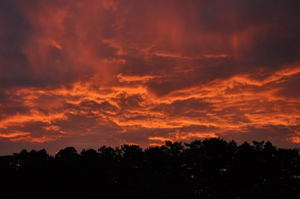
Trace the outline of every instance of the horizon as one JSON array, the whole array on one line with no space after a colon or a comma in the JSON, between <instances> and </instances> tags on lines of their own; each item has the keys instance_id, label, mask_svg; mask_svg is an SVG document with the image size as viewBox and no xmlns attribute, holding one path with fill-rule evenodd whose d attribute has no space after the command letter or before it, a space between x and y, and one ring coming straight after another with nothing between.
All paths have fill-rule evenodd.
<instances>
[{"instance_id":1,"label":"horizon","mask_svg":"<svg viewBox=\"0 0 300 199\"><path fill-rule=\"evenodd\" d=\"M99 145L98 147L88 148L81 148L75 147L71 145L66 145L56 151L49 151L45 148L24 148L19 151L12 152L8 154L2 154L0 151L0 157L9 156L20 153L23 151L29 152L29 153L34 151L36 152L44 150L48 153L47 154L54 157L57 153L68 148L74 148L78 154L80 154L84 151L92 150L99 151L100 148L104 147L113 148L114 150L119 149L120 149L124 146L136 146L140 148L144 151L149 149L158 147L158 148L166 146L167 143L174 144L179 144L183 146L186 150L191 143L196 142L210 141L214 139L227 142L227 143L234 142L237 146L238 147L244 144L249 144L250 146L254 146L256 142L257 143L262 143L263 145L267 143L271 143L276 149L297 150L299 154L300 148L294 147L282 147L274 145L270 141L264 140L255 140L251 141L237 142L234 140L226 140L220 137L219 137L214 138L196 139L188 142L176 141L174 141L174 142L170 140L165 142L158 145L151 145L143 146L136 144L128 143L124 143L120 145L111 146L109 145Z\"/></svg>"},{"instance_id":2,"label":"horizon","mask_svg":"<svg viewBox=\"0 0 300 199\"><path fill-rule=\"evenodd\" d=\"M296 147L282 147L275 145L274 146L272 142L265 140L255 140L249 141L237 142L234 140L226 140L220 137L215 137L213 138L197 139L186 142L180 141L173 141L169 140L157 145L151 145L143 146L133 143L123 143L119 145L113 145L115 146L107 145L101 145L94 147L86 147L88 148L80 147L75 147L71 145L67 145L63 146L56 151L48 151L47 148L24 148L18 151L10 152L12 153L3 154L0 150L0 157L11 156L15 154L19 154L24 151L29 153L32 152L38 152L44 150L45 150L49 156L55 157L55 155L61 151L66 149L67 148L73 148L75 149L77 154L81 154L82 152L90 150L99 151L100 148L105 147L111 148L115 150L120 149L124 146L136 146L143 150L143 151L158 147L158 148L165 147L167 143L174 144L178 144L182 145L186 150L190 144L194 142L197 142L210 141L214 139L227 142L228 143L233 142L239 147L244 144L249 144L250 146L254 146L256 142L257 143L262 143L263 145L267 143L271 143L273 147L275 147L276 150L280 149L289 150L294 150L298 151L298 154L300 154L300 148Z\"/></svg>"}]
</instances>

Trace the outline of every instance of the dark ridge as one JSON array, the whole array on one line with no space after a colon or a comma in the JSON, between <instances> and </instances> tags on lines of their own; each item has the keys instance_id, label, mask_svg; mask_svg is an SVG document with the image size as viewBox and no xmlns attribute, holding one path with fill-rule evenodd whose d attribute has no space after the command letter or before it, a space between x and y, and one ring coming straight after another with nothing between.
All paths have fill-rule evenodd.
<instances>
[{"instance_id":1,"label":"dark ridge","mask_svg":"<svg viewBox=\"0 0 300 199\"><path fill-rule=\"evenodd\" d=\"M51 156L44 150L30 152L23 150L19 153L15 153L11 156L0 156L1 198L19 199L30 198L55 199L118 198L164 199L169 198L193 199L197 198L210 199L228 198L237 199L277 198L288 199L300 199L300 159L298 149L283 149L275 147L269 142L259 142L255 141L251 144L246 142L240 145L233 141L227 142L221 139L213 138L195 141L189 143L167 142L162 146L143 149L136 145L125 145L115 148L103 146L97 150L91 149L84 150L79 153L72 147L68 147L59 151L55 156Z\"/></svg>"}]
</instances>

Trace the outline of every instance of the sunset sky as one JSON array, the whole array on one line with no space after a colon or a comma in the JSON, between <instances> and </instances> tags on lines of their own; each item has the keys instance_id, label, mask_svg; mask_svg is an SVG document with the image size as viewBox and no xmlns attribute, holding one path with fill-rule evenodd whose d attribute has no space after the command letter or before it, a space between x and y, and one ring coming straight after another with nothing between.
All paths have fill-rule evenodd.
<instances>
[{"instance_id":1,"label":"sunset sky","mask_svg":"<svg viewBox=\"0 0 300 199\"><path fill-rule=\"evenodd\" d=\"M237 141L268 140L281 147L300 147L300 0L85 0L0 0L0 154L7 154L24 149L35 149L46 148L51 154L66 146L74 146L78 148L97 148L103 145L138 144L144 147L158 145L168 140L188 142L192 140L213 137L221 137L227 140L233 139Z\"/></svg>"}]
</instances>

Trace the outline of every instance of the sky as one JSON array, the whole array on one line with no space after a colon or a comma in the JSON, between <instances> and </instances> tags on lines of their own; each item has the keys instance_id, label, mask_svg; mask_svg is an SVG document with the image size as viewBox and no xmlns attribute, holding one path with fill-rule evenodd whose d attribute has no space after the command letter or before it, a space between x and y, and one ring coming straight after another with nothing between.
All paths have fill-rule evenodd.
<instances>
[{"instance_id":1,"label":"sky","mask_svg":"<svg viewBox=\"0 0 300 199\"><path fill-rule=\"evenodd\" d=\"M78 148L98 148L103 145L117 146L123 144L138 144L144 147L161 145L166 141L177 141L188 142L192 140L218 137L239 142L257 140L268 140L281 147L300 147L300 0L124 0L2 0L0 4L0 154L9 154L24 149L37 149L46 148L49 152L54 153L67 146L74 146Z\"/></svg>"}]
</instances>

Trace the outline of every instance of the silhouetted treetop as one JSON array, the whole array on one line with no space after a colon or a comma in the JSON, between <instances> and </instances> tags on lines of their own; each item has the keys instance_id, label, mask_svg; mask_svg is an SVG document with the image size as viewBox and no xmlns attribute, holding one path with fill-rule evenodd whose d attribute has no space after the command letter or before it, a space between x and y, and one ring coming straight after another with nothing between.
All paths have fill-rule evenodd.
<instances>
[{"instance_id":1,"label":"silhouetted treetop","mask_svg":"<svg viewBox=\"0 0 300 199\"><path fill-rule=\"evenodd\" d=\"M300 162L299 151L295 149L284 149L273 146L271 142L255 141L249 143L245 142L239 145L233 141L227 141L217 138L198 140L189 143L175 142L167 142L161 146L148 147L144 149L136 145L124 145L117 147L102 146L98 150L90 149L85 149L78 153L74 147L67 147L61 150L53 156L48 154L46 150L32 151L23 150L19 153L0 157L0 170L2 195L8 194L10 198L95 198L107 197L112 198L118 197L133 198L205 198L213 199L220 198L240 199L245 198L281 198L285 199L294 198L300 198Z\"/></svg>"}]
</instances>

